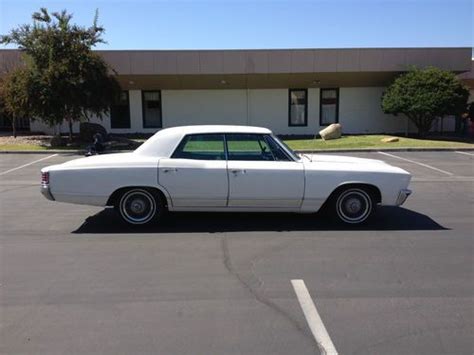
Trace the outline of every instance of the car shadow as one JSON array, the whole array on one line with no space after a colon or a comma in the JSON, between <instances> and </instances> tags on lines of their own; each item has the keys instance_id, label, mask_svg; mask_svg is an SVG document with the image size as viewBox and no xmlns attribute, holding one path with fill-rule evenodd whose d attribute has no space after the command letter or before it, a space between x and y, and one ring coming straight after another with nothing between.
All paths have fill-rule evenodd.
<instances>
[{"instance_id":1,"label":"car shadow","mask_svg":"<svg viewBox=\"0 0 474 355\"><path fill-rule=\"evenodd\" d=\"M169 213L160 224L147 226L137 226L129 225L122 221L116 212L111 208L107 208L96 214L87 218L83 224L76 230L71 233L85 234L144 233L209 233L255 231L273 231L277 232L290 231L322 231L353 230L384 231L447 230L428 216L401 207L380 207L369 223L359 226L346 226L335 223L323 214L259 213Z\"/></svg>"}]
</instances>

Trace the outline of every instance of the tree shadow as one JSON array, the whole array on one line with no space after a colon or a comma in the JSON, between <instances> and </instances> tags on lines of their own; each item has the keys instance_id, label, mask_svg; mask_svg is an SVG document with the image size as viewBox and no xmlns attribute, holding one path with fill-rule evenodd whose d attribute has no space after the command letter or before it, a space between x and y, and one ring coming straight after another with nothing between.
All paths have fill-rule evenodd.
<instances>
[{"instance_id":1,"label":"tree shadow","mask_svg":"<svg viewBox=\"0 0 474 355\"><path fill-rule=\"evenodd\" d=\"M346 226L335 223L322 214L259 213L169 213L160 224L147 226L135 226L124 223L113 209L107 208L96 214L87 218L83 224L72 233L78 234L153 233L205 233L265 231L281 232L286 231L323 231L352 230L383 231L447 230L428 216L401 207L379 207L371 222L360 226Z\"/></svg>"}]
</instances>

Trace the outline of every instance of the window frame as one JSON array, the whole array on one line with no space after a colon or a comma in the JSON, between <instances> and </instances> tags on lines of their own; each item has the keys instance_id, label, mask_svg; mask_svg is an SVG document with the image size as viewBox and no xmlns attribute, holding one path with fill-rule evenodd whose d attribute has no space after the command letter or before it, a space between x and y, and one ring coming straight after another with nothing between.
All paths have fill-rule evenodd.
<instances>
[{"instance_id":1,"label":"window frame","mask_svg":"<svg viewBox=\"0 0 474 355\"><path fill-rule=\"evenodd\" d=\"M335 123L339 123L339 107L340 101L339 88L331 87L327 88L320 88L320 92L319 111L319 125L323 127L326 127L330 125ZM323 95L323 91L327 91L328 90L335 90L336 94L336 114L335 121L331 123L323 123L322 120Z\"/></svg>"},{"instance_id":2,"label":"window frame","mask_svg":"<svg viewBox=\"0 0 474 355\"><path fill-rule=\"evenodd\" d=\"M271 152L271 147L266 138L267 134L259 133L244 133L240 132L236 133L229 132L224 134L225 135L226 153L226 160L229 161L259 161L263 162L270 161L277 161L272 151ZM270 150L270 154L271 154L273 159L271 160L245 160L233 159L229 159L229 155L228 138L229 135L236 136L236 135L245 136L254 136L258 138L256 140L261 149L262 147L260 141L264 141Z\"/></svg>"},{"instance_id":3,"label":"window frame","mask_svg":"<svg viewBox=\"0 0 474 355\"><path fill-rule=\"evenodd\" d=\"M243 133L239 132L235 133L229 132L224 133L220 132L214 132L210 133L196 133L186 134L179 142L174 149L169 159L179 159L202 160L200 159L182 158L174 157L184 140L191 136L214 135L219 135L223 136L225 161L239 161L237 160L229 160L228 150L227 135L234 135L238 134L243 135L254 135L263 137L267 144L271 148L269 141L280 147L283 152L288 159L289 160L272 160L266 162L297 162L300 160L295 160L294 158L280 142L274 138L272 134L264 133ZM257 160L261 161L265 162L265 160ZM273 152L270 153L274 156Z\"/></svg>"},{"instance_id":4,"label":"window frame","mask_svg":"<svg viewBox=\"0 0 474 355\"><path fill-rule=\"evenodd\" d=\"M274 136L269 134L265 134L264 137L271 149L271 143L272 143L280 148L280 149L287 158L289 160L276 160L276 159L273 161L285 161L294 162L298 161L294 159L294 158L280 142L274 138ZM275 157L275 156L272 151L273 156Z\"/></svg>"},{"instance_id":5,"label":"window frame","mask_svg":"<svg viewBox=\"0 0 474 355\"><path fill-rule=\"evenodd\" d=\"M293 88L288 90L288 126L291 127L307 127L308 125L308 89L306 88ZM294 91L304 91L305 95L305 104L304 123L302 124L293 124L291 120L291 105L292 107L291 100L291 93Z\"/></svg>"},{"instance_id":6,"label":"window frame","mask_svg":"<svg viewBox=\"0 0 474 355\"><path fill-rule=\"evenodd\" d=\"M112 107L118 105L113 104L111 105L110 110L110 128L113 129L130 129L131 127L131 121L130 102L130 95L129 90L121 90L120 95L123 93L126 93L127 97L128 117L128 126L126 127L115 127L113 126Z\"/></svg>"},{"instance_id":7,"label":"window frame","mask_svg":"<svg viewBox=\"0 0 474 355\"><path fill-rule=\"evenodd\" d=\"M184 142L194 136L207 136L211 135L213 136L218 135L222 136L222 140L224 149L224 158L223 160L211 159L208 160L211 161L228 161L227 146L225 135L224 133L216 132L212 132L207 133L193 133L184 135L183 137L175 148L173 152L170 156L169 159L183 159L196 160L205 161L209 159L202 159L185 158L175 157L175 153L176 155Z\"/></svg>"},{"instance_id":8,"label":"window frame","mask_svg":"<svg viewBox=\"0 0 474 355\"><path fill-rule=\"evenodd\" d=\"M141 91L142 109L142 124L143 128L163 128L163 120L162 103L162 99L161 90L143 90ZM145 97L145 93L149 93L151 92L153 93L158 92L159 96L159 100L160 120L160 125L158 126L154 126L146 125Z\"/></svg>"}]
</instances>

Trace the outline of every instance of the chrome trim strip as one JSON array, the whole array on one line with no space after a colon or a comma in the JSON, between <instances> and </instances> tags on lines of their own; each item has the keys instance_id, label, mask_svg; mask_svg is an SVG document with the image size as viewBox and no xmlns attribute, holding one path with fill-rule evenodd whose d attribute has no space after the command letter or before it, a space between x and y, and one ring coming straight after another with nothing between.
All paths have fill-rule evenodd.
<instances>
[{"instance_id":1,"label":"chrome trim strip","mask_svg":"<svg viewBox=\"0 0 474 355\"><path fill-rule=\"evenodd\" d=\"M396 204L398 206L402 205L406 200L412 193L412 191L408 189L401 189L399 193Z\"/></svg>"}]
</instances>

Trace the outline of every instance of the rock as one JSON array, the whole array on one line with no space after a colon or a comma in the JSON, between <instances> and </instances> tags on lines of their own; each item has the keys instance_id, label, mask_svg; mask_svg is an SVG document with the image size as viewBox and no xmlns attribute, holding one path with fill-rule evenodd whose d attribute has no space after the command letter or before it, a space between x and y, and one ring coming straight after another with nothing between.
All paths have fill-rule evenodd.
<instances>
[{"instance_id":1,"label":"rock","mask_svg":"<svg viewBox=\"0 0 474 355\"><path fill-rule=\"evenodd\" d=\"M381 139L381 142L386 143L398 142L399 140L399 138L397 137L386 137Z\"/></svg>"},{"instance_id":2,"label":"rock","mask_svg":"<svg viewBox=\"0 0 474 355\"><path fill-rule=\"evenodd\" d=\"M86 122L81 122L80 124L80 128L79 137L81 141L86 142L92 142L94 134L99 133L103 136L104 140L107 140L107 132L105 128L101 125L96 123Z\"/></svg>"},{"instance_id":3,"label":"rock","mask_svg":"<svg viewBox=\"0 0 474 355\"><path fill-rule=\"evenodd\" d=\"M338 123L334 124L332 124L320 131L319 134L323 140L327 140L336 139L340 138L342 134L342 126Z\"/></svg>"}]
</instances>

